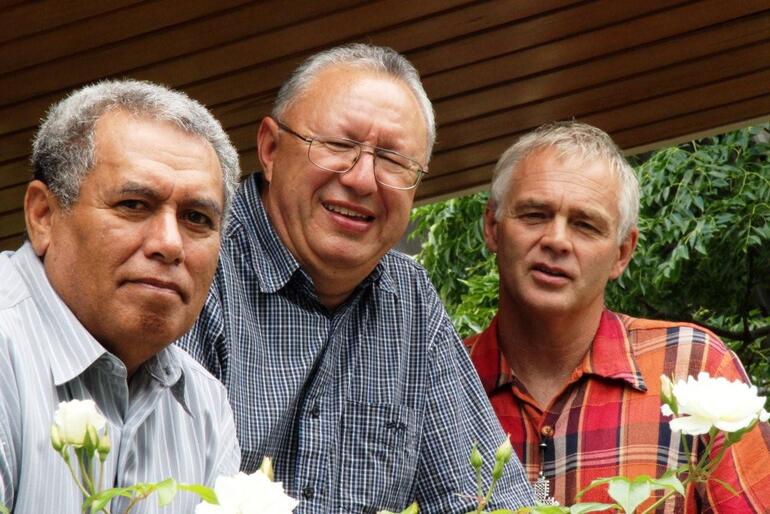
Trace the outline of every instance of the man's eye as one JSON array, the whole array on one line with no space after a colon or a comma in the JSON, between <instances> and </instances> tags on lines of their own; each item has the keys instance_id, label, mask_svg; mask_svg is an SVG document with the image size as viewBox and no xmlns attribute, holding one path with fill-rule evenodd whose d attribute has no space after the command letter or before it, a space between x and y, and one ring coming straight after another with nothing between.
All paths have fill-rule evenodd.
<instances>
[{"instance_id":1,"label":"man's eye","mask_svg":"<svg viewBox=\"0 0 770 514\"><path fill-rule=\"evenodd\" d=\"M532 211L534 212L524 212L519 214L518 217L526 221L538 221L546 219L546 213L540 212Z\"/></svg>"},{"instance_id":2,"label":"man's eye","mask_svg":"<svg viewBox=\"0 0 770 514\"><path fill-rule=\"evenodd\" d=\"M355 145L344 141L322 141L324 148L332 152L339 153L348 152L355 149Z\"/></svg>"},{"instance_id":3,"label":"man's eye","mask_svg":"<svg viewBox=\"0 0 770 514\"><path fill-rule=\"evenodd\" d=\"M599 232L598 228L597 228L592 224L588 222L584 221L577 221L575 224L579 229L590 232L595 232L593 233Z\"/></svg>"},{"instance_id":4,"label":"man's eye","mask_svg":"<svg viewBox=\"0 0 770 514\"><path fill-rule=\"evenodd\" d=\"M136 211L148 209L148 205L144 201L135 199L126 199L128 200L123 200L118 203L118 206L124 209L131 211Z\"/></svg>"},{"instance_id":5,"label":"man's eye","mask_svg":"<svg viewBox=\"0 0 770 514\"><path fill-rule=\"evenodd\" d=\"M207 227L214 228L214 224L211 218L205 214L198 211L188 211L184 216L185 220L194 225Z\"/></svg>"}]
</instances>

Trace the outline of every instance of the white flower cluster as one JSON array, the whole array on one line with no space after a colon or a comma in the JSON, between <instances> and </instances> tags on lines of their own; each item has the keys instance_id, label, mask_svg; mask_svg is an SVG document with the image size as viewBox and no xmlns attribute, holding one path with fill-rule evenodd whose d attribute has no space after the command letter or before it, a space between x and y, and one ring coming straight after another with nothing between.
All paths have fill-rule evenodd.
<instances>
[{"instance_id":1,"label":"white flower cluster","mask_svg":"<svg viewBox=\"0 0 770 514\"><path fill-rule=\"evenodd\" d=\"M220 477L216 479L214 488L219 504L201 503L195 508L195 514L290 514L298 504L298 501L285 494L281 483L271 481L269 477L261 471L257 471L252 474L248 475L241 472L231 477Z\"/></svg>"},{"instance_id":2,"label":"white flower cluster","mask_svg":"<svg viewBox=\"0 0 770 514\"><path fill-rule=\"evenodd\" d=\"M661 408L663 415L675 417L669 423L672 430L691 435L707 434L714 428L729 433L742 431L752 428L759 421L763 422L769 419L770 415L764 407L766 398L758 396L757 388L737 380L732 382L723 377L710 377L709 373L701 372L696 379L691 376L686 381L680 380L674 385L667 376L661 376L661 396L664 402Z\"/></svg>"}]
</instances>

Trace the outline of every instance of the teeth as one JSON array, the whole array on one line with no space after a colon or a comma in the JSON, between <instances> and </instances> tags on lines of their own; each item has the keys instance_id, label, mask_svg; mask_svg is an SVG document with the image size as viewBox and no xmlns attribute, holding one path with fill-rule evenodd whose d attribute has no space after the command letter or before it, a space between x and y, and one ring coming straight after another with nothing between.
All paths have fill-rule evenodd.
<instances>
[{"instance_id":1,"label":"teeth","mask_svg":"<svg viewBox=\"0 0 770 514\"><path fill-rule=\"evenodd\" d=\"M365 220L371 218L368 216L366 216L351 210L339 206L331 205L324 204L324 206L327 210L346 216Z\"/></svg>"}]
</instances>

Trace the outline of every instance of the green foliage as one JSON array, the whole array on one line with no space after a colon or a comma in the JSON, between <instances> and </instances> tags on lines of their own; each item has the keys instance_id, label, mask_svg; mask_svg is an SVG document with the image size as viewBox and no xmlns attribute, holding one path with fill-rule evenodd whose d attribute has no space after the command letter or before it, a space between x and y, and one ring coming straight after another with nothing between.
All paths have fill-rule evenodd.
<instances>
[{"instance_id":1,"label":"green foliage","mask_svg":"<svg viewBox=\"0 0 770 514\"><path fill-rule=\"evenodd\" d=\"M655 152L643 159L635 159L641 184L640 241L633 260L622 278L608 286L606 302L610 308L636 316L695 321L712 329L737 351L756 383L762 388L770 385L770 210L770 125L744 129ZM415 235L425 242L417 258L428 270L460 334L466 336L484 329L497 309L498 276L493 255L488 252L483 241L482 217L487 199L486 192L417 208L413 215L416 225Z\"/></svg>"},{"instance_id":2,"label":"green foliage","mask_svg":"<svg viewBox=\"0 0 770 514\"><path fill-rule=\"evenodd\" d=\"M459 333L464 337L480 331L487 325L496 311L499 279L494 257L486 248L483 233L483 215L486 207L487 193L482 193L419 207L412 214L416 225L411 237L419 237L424 243L417 258L428 271Z\"/></svg>"},{"instance_id":3,"label":"green foliage","mask_svg":"<svg viewBox=\"0 0 770 514\"><path fill-rule=\"evenodd\" d=\"M633 260L621 281L611 284L607 293L607 303L618 310L640 316L694 321L706 324L734 345L756 376L767 377L768 340L756 328L770 326L770 306L766 298L770 293L770 147L767 143L768 130L766 126L741 130L656 152L637 168L641 186L640 241Z\"/></svg>"}]
</instances>

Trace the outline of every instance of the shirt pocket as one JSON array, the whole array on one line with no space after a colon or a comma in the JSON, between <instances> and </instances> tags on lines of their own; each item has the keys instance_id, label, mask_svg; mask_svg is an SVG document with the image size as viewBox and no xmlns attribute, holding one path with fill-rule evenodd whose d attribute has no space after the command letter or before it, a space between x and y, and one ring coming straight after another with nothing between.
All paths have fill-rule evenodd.
<instances>
[{"instance_id":1,"label":"shirt pocket","mask_svg":"<svg viewBox=\"0 0 770 514\"><path fill-rule=\"evenodd\" d=\"M414 493L414 482L418 459L419 432L418 419L415 411L407 406L388 404L369 404L346 402L342 421L342 439L339 496L345 502L348 512L373 513L384 508L399 511L412 501Z\"/></svg>"}]
</instances>

